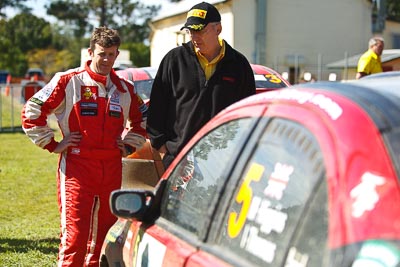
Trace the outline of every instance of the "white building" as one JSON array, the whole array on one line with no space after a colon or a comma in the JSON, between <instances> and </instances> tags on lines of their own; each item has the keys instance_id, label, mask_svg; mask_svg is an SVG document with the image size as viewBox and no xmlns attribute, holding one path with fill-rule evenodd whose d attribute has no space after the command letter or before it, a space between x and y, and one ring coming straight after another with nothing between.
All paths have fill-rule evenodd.
<instances>
[{"instance_id":1,"label":"white building","mask_svg":"<svg viewBox=\"0 0 400 267\"><path fill-rule=\"evenodd\" d=\"M288 72L291 82L297 82L302 73L309 72L319 80L326 80L331 70L326 69L327 64L336 61L364 52L368 47L368 40L372 37L371 24L371 16L372 4L371 0L242 0L209 0L208 2L215 5L221 13L223 29L221 35L227 42L246 56L250 62L269 66L280 72ZM186 13L194 5L202 1L184 0L178 3L170 4L151 22L152 32L150 39L151 47L151 66L157 66L165 54L174 47L190 39L181 29L186 19ZM385 42L385 48L400 48L400 24L388 22L383 35ZM339 79L342 74L339 70L337 74Z\"/></svg>"}]
</instances>

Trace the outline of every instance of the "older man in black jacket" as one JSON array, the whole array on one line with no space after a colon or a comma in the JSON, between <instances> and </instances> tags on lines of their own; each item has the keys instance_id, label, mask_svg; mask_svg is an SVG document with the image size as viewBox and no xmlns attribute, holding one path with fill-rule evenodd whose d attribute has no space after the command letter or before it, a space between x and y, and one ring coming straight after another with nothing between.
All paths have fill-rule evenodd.
<instances>
[{"instance_id":1,"label":"older man in black jacket","mask_svg":"<svg viewBox=\"0 0 400 267\"><path fill-rule=\"evenodd\" d=\"M183 147L203 125L216 115L220 111L231 104L255 93L255 84L253 72L249 63L245 56L231 47L227 42L219 37L222 29L220 12L213 6L205 1L192 7L187 15L187 21L181 30L186 29L191 38L191 41L169 51L163 59L159 67L151 92L147 123L147 130L152 146L164 155L163 160L165 168L169 166L172 161Z\"/></svg>"}]
</instances>

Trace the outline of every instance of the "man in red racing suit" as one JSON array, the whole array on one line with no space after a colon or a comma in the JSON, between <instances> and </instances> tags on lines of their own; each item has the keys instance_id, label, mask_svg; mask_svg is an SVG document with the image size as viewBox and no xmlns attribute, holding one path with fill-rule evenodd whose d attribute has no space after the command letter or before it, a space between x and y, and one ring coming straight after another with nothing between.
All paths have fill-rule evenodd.
<instances>
[{"instance_id":1,"label":"man in red racing suit","mask_svg":"<svg viewBox=\"0 0 400 267\"><path fill-rule=\"evenodd\" d=\"M94 29L89 50L91 58L85 66L56 74L50 82L27 102L22 111L22 125L26 134L36 145L51 152L60 153L57 177L58 181L58 201L61 220L61 240L58 258L58 266L98 266L102 243L108 230L116 220L109 207L109 198L111 191L121 188L122 164L121 156L126 156L135 148L140 148L145 142L145 114L147 107L136 94L132 83L118 76L112 68L117 55L120 42L118 33L105 27ZM63 138L60 142L55 141L53 132L47 124L47 120L49 113L56 116ZM126 126L130 129L122 141L121 134Z\"/></svg>"}]
</instances>

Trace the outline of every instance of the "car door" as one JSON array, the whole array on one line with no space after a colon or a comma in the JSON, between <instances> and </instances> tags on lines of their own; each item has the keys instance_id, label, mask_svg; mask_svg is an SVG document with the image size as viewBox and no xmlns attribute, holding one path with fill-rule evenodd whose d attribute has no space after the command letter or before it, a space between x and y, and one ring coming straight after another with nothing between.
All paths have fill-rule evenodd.
<instances>
[{"instance_id":1,"label":"car door","mask_svg":"<svg viewBox=\"0 0 400 267\"><path fill-rule=\"evenodd\" d=\"M161 203L161 215L152 226L139 233L135 242L136 252L133 260L136 266L184 266L188 258L196 252L206 238L211 223L214 217L214 213L229 177L229 174L248 139L259 117L247 117L232 120L219 126L207 133L185 154L174 168L167 180ZM199 266L227 266L212 257L204 257Z\"/></svg>"},{"instance_id":2,"label":"car door","mask_svg":"<svg viewBox=\"0 0 400 267\"><path fill-rule=\"evenodd\" d=\"M214 231L215 237L209 241L210 245L207 250L216 256L235 266L324 266L324 255L328 254L327 241L327 201L324 160L316 137L305 127L297 122L282 118L264 119L265 123L259 125L266 125L249 157L244 153L243 165L238 164L241 171L241 177L235 184L228 186L234 189L228 203L224 218L221 224ZM306 245L298 241L300 231L317 231L315 238L308 238Z\"/></svg>"}]
</instances>

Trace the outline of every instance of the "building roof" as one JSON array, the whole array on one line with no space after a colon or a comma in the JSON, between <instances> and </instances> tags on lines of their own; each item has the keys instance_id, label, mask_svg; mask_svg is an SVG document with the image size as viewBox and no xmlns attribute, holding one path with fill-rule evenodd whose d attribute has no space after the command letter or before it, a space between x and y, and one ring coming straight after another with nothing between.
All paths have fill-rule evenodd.
<instances>
[{"instance_id":1,"label":"building roof","mask_svg":"<svg viewBox=\"0 0 400 267\"><path fill-rule=\"evenodd\" d=\"M185 13L189 11L191 7L199 3L204 2L201 0L195 0L197 1L189 0L182 0L182 1L175 3L170 3L166 5L163 5L161 10L159 14L152 19L152 23L166 18L171 17ZM207 2L214 5L220 3L228 1L226 0L208 0Z\"/></svg>"},{"instance_id":2,"label":"building roof","mask_svg":"<svg viewBox=\"0 0 400 267\"><path fill-rule=\"evenodd\" d=\"M356 68L358 64L358 61L362 54L358 54L347 58L327 64L327 68L330 69L342 69L346 67L351 68ZM387 50L383 50L381 57L381 62L383 63L387 62L400 58L400 49L385 49Z\"/></svg>"}]
</instances>

